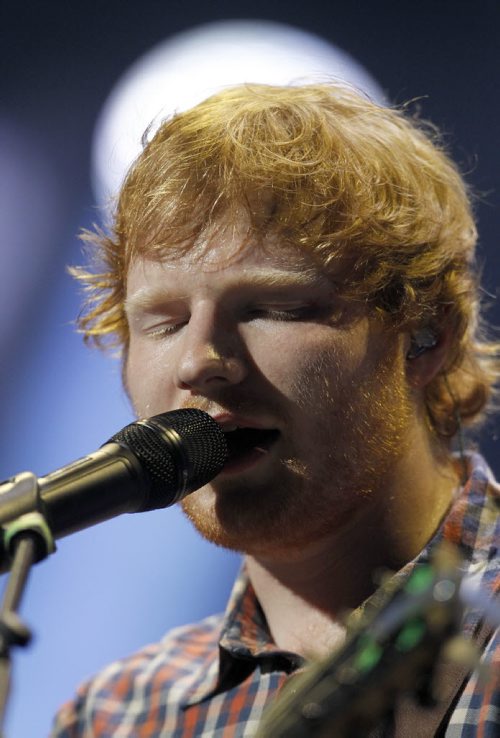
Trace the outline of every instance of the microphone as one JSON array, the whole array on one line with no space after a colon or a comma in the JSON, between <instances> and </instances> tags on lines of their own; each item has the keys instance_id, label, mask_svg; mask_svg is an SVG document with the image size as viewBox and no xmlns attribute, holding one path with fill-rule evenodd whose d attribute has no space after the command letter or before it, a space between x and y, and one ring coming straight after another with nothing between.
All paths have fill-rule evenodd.
<instances>
[{"instance_id":1,"label":"microphone","mask_svg":"<svg viewBox=\"0 0 500 738\"><path fill-rule=\"evenodd\" d=\"M12 522L29 513L42 513L54 538L62 537L126 512L141 512L170 506L211 480L222 470L227 457L227 446L222 428L206 413L196 409L185 409L165 413L129 424L116 434L97 451L38 479L29 472L24 472L0 484L0 526Z\"/></svg>"}]
</instances>

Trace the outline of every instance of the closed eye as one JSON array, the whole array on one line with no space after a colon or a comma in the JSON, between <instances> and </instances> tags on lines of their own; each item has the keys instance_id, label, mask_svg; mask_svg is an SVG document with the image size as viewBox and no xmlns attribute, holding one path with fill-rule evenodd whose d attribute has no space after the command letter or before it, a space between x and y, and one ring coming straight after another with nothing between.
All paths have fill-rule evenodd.
<instances>
[{"instance_id":1,"label":"closed eye","mask_svg":"<svg viewBox=\"0 0 500 738\"><path fill-rule=\"evenodd\" d=\"M253 320L260 319L276 321L290 321L313 320L322 317L327 311L326 307L311 303L291 306L257 306L249 310L247 314L247 320Z\"/></svg>"},{"instance_id":2,"label":"closed eye","mask_svg":"<svg viewBox=\"0 0 500 738\"><path fill-rule=\"evenodd\" d=\"M179 331L182 327L186 325L187 321L180 321L182 322L170 323L163 323L152 327L148 327L145 331L149 336L154 337L163 337L173 335Z\"/></svg>"}]
</instances>

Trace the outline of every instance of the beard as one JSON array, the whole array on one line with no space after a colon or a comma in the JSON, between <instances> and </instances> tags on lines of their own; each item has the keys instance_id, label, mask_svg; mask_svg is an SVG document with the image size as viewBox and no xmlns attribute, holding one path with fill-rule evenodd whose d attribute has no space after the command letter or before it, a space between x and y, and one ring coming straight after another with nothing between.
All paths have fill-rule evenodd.
<instances>
[{"instance_id":1,"label":"beard","mask_svg":"<svg viewBox=\"0 0 500 738\"><path fill-rule=\"evenodd\" d=\"M292 388L293 404L289 410L284 410L280 401L274 403L275 416L283 420L281 436L260 470L215 479L212 483L189 495L182 502L182 508L202 536L217 545L256 556L284 557L339 531L347 524L351 525L366 508L382 500L387 483L399 459L408 447L415 410L405 373L404 359L394 346L394 351L387 352L372 365L342 380L342 364L329 354L310 364L302 374L308 381ZM253 400L246 398L243 403L226 401L219 403L234 412L241 412L241 407L258 415L259 408L270 408L261 398ZM197 407L207 410L210 403L200 402Z\"/></svg>"}]
</instances>

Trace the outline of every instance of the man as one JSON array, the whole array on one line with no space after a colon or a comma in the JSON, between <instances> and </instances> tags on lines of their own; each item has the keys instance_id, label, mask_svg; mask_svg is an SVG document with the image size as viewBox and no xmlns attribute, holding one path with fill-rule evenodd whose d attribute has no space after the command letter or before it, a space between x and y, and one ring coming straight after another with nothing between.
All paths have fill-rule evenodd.
<instances>
[{"instance_id":1,"label":"man","mask_svg":"<svg viewBox=\"0 0 500 738\"><path fill-rule=\"evenodd\" d=\"M122 736L254 736L264 710L295 671L341 647L346 638L345 611L371 608L382 598L374 580L381 569L399 571L396 579L403 583L443 538L453 543L489 598L499 588L497 487L481 457L450 451L464 424L475 425L484 417L498 374L498 346L481 335L474 256L476 233L465 186L455 166L422 126L340 84L282 88L248 85L225 91L164 123L132 168L122 188L111 233L84 236L98 248L99 270L76 272L93 293L82 327L87 337L101 343L110 337L122 347L125 384L138 416L149 416L177 408L196 407L211 413L231 440L232 454L221 475L183 500L183 509L201 533L215 543L245 553L244 565L225 615L171 632L162 642L110 667L82 688L76 700L62 709L53 735L61 738ZM422 716L427 735L494 737L500 723L497 673L482 682L471 666L450 686L432 725ZM493 626L472 607L462 626L494 665L500 660L500 645ZM411 711L408 707L379 724L377 735L404 735Z\"/></svg>"}]
</instances>

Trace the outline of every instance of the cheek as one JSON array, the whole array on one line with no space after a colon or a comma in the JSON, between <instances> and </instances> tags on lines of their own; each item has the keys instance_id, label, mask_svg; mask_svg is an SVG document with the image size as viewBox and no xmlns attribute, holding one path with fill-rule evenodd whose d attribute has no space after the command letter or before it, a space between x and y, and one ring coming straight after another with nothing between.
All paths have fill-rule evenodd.
<instances>
[{"instance_id":1,"label":"cheek","mask_svg":"<svg viewBox=\"0 0 500 738\"><path fill-rule=\"evenodd\" d=\"M244 341L249 359L259 375L265 379L267 383L287 399L297 401L315 385L325 383L325 377L335 373L339 363L339 356L342 352L332 339L331 333L324 326L320 327L285 322L268 329L262 329L258 331L254 328L244 331Z\"/></svg>"},{"instance_id":2,"label":"cheek","mask_svg":"<svg viewBox=\"0 0 500 738\"><path fill-rule=\"evenodd\" d=\"M253 351L253 359L260 372L273 387L285 398L298 407L315 412L333 397L338 398L339 394L345 391L350 394L361 360L347 338L332 334L332 330L323 326L319 328L307 326L307 331L288 331L286 336L279 336L260 353Z\"/></svg>"},{"instance_id":3,"label":"cheek","mask_svg":"<svg viewBox=\"0 0 500 738\"><path fill-rule=\"evenodd\" d=\"M341 353L336 347L328 350L314 346L312 350L303 352L296 365L296 371L293 377L292 392L299 406L305 407L314 412L331 404L333 400L337 403L340 395L352 392L354 367L347 359L346 355Z\"/></svg>"},{"instance_id":4,"label":"cheek","mask_svg":"<svg viewBox=\"0 0 500 738\"><path fill-rule=\"evenodd\" d=\"M138 341L131 341L125 366L124 373L125 383L128 395L137 414L144 417L168 410L169 406L169 397L168 388L172 386L172 376L168 369L171 364L162 354L157 347L144 346Z\"/></svg>"},{"instance_id":5,"label":"cheek","mask_svg":"<svg viewBox=\"0 0 500 738\"><path fill-rule=\"evenodd\" d=\"M306 379L306 384L327 395L334 394L338 397L339 393L346 391L350 394L362 375L374 369L368 366L370 361L366 351L366 345L364 332L346 332L324 329L316 333L312 332L298 353L298 361L301 376Z\"/></svg>"},{"instance_id":6,"label":"cheek","mask_svg":"<svg viewBox=\"0 0 500 738\"><path fill-rule=\"evenodd\" d=\"M292 392L299 405L317 409L328 407L330 412L346 413L346 408L358 408L383 394L382 388L393 384L397 372L395 364L395 352L385 343L371 340L363 326L359 326L359 330L326 334L310 334L297 351L294 365L293 385Z\"/></svg>"}]
</instances>

